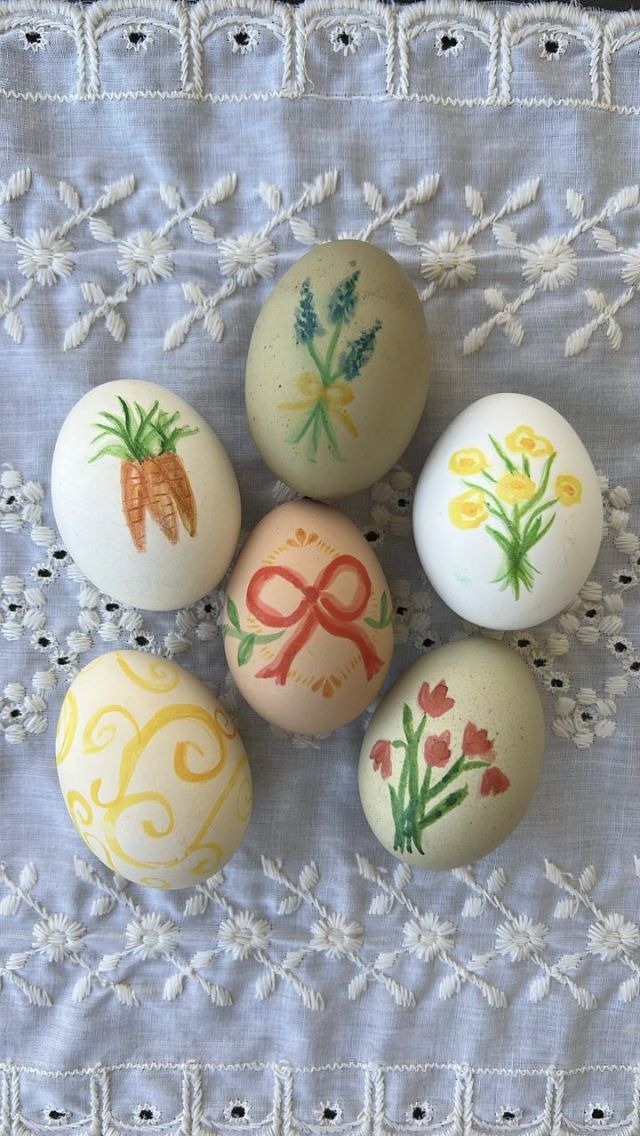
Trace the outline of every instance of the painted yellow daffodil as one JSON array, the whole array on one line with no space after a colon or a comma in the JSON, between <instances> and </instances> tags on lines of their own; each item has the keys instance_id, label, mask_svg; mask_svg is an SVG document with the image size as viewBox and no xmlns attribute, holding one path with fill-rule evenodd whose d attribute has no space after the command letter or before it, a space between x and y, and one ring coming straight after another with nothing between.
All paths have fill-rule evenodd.
<instances>
[{"instance_id":1,"label":"painted yellow daffodil","mask_svg":"<svg viewBox=\"0 0 640 1136\"><path fill-rule=\"evenodd\" d=\"M556 496L561 505L568 506L581 503L582 493L582 485L578 478L570 474L559 474L556 479L555 484L555 490Z\"/></svg>"},{"instance_id":2,"label":"painted yellow daffodil","mask_svg":"<svg viewBox=\"0 0 640 1136\"><path fill-rule=\"evenodd\" d=\"M475 447L458 450L452 455L449 461L449 468L453 473L465 476L473 475L482 471L488 467L489 463L483 451Z\"/></svg>"},{"instance_id":3,"label":"painted yellow daffodil","mask_svg":"<svg viewBox=\"0 0 640 1136\"><path fill-rule=\"evenodd\" d=\"M496 484L495 493L501 500L510 505L515 505L526 501L533 497L536 491L536 485L530 477L523 473L510 473L503 476Z\"/></svg>"},{"instance_id":4,"label":"painted yellow daffodil","mask_svg":"<svg viewBox=\"0 0 640 1136\"><path fill-rule=\"evenodd\" d=\"M489 518L484 494L478 490L469 490L450 501L448 509L449 519L456 527L466 530L480 527Z\"/></svg>"},{"instance_id":5,"label":"painted yellow daffodil","mask_svg":"<svg viewBox=\"0 0 640 1136\"><path fill-rule=\"evenodd\" d=\"M552 443L546 438L537 434L530 426L520 425L506 437L505 441L509 450L518 453L522 452L531 457L545 457L550 455L555 451Z\"/></svg>"}]
</instances>

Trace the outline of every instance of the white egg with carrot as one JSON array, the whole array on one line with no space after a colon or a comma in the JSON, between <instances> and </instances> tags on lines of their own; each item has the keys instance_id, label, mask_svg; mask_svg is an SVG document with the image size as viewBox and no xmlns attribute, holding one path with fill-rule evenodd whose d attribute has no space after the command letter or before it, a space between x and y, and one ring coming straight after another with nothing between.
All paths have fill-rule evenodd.
<instances>
[{"instance_id":1,"label":"white egg with carrot","mask_svg":"<svg viewBox=\"0 0 640 1136\"><path fill-rule=\"evenodd\" d=\"M60 534L70 555L92 583L120 603L152 610L171 610L193 603L216 586L231 561L240 529L240 496L234 472L224 448L207 422L179 396L157 384L133 380L121 380L94 387L71 409L61 429L54 452L51 477L54 513Z\"/></svg>"}]
</instances>

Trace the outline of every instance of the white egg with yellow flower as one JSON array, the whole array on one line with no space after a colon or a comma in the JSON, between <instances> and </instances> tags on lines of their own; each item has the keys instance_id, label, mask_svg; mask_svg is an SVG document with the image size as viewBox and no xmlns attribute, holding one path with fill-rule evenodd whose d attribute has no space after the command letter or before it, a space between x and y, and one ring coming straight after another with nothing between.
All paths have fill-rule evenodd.
<instances>
[{"instance_id":1,"label":"white egg with yellow flower","mask_svg":"<svg viewBox=\"0 0 640 1136\"><path fill-rule=\"evenodd\" d=\"M247 756L235 726L212 692L197 678L175 663L139 651L112 651L92 661L74 679L61 705L56 738L56 760L61 789L71 819L88 848L110 869L133 882L164 890L192 886L218 872L241 844L252 810L252 781Z\"/></svg>"},{"instance_id":2,"label":"white egg with yellow flower","mask_svg":"<svg viewBox=\"0 0 640 1136\"><path fill-rule=\"evenodd\" d=\"M537 625L555 616L572 601L591 573L600 545L603 528L602 500L597 474L584 445L570 424L548 404L529 396L511 393L490 395L473 403L457 416L437 441L422 471L414 498L413 525L417 553L433 586L447 604L464 619L491 629L517 629Z\"/></svg>"}]
</instances>

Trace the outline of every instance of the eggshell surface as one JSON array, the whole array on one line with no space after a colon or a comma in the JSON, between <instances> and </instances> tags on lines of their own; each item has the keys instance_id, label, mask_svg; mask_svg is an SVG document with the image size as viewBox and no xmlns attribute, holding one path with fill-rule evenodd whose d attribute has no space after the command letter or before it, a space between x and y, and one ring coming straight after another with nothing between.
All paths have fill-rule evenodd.
<instances>
[{"instance_id":1,"label":"eggshell surface","mask_svg":"<svg viewBox=\"0 0 640 1136\"><path fill-rule=\"evenodd\" d=\"M540 698L526 664L503 644L482 637L452 642L423 656L401 676L381 702L364 736L359 765L359 790L366 818L376 838L394 856L416 867L439 870L455 868L484 856L507 838L529 807L541 772L544 749L544 721Z\"/></svg>"},{"instance_id":2,"label":"eggshell surface","mask_svg":"<svg viewBox=\"0 0 640 1136\"><path fill-rule=\"evenodd\" d=\"M233 468L221 443L207 422L191 407L171 391L154 383L122 380L95 387L72 408L61 429L54 452L51 475L53 506L57 524L68 552L93 584L120 603L151 610L172 610L193 603L214 588L230 564L240 530L240 495Z\"/></svg>"},{"instance_id":3,"label":"eggshell surface","mask_svg":"<svg viewBox=\"0 0 640 1136\"><path fill-rule=\"evenodd\" d=\"M250 429L262 457L277 476L300 492L325 499L338 498L373 484L397 462L415 431L424 407L428 384L428 339L423 310L414 287L397 262L383 250L362 241L340 240L323 244L299 259L276 286L259 315L251 338L246 367L246 404Z\"/></svg>"},{"instance_id":4,"label":"eggshell surface","mask_svg":"<svg viewBox=\"0 0 640 1136\"><path fill-rule=\"evenodd\" d=\"M98 657L78 674L68 690L59 715L56 740L56 758L61 790L73 823L89 848L105 865L131 881L156 888L173 889L193 885L219 871L239 847L251 815L252 785L248 759L236 728L213 694L196 677L172 662L136 651L116 651Z\"/></svg>"},{"instance_id":5,"label":"eggshell surface","mask_svg":"<svg viewBox=\"0 0 640 1136\"><path fill-rule=\"evenodd\" d=\"M251 533L230 575L223 628L227 660L233 677L246 701L266 720L286 730L309 735L326 734L356 717L376 695L386 674L394 648L390 591L379 562L354 524L334 508L302 500L284 504L266 516Z\"/></svg>"},{"instance_id":6,"label":"eggshell surface","mask_svg":"<svg viewBox=\"0 0 640 1136\"><path fill-rule=\"evenodd\" d=\"M465 619L488 628L504 630L534 626L555 616L573 600L592 570L602 538L603 524L602 499L597 475L585 447L569 423L550 406L532 397L518 394L495 394L474 402L453 420L434 446L421 473L414 500L413 529L418 554L431 583L449 607Z\"/></svg>"}]
</instances>

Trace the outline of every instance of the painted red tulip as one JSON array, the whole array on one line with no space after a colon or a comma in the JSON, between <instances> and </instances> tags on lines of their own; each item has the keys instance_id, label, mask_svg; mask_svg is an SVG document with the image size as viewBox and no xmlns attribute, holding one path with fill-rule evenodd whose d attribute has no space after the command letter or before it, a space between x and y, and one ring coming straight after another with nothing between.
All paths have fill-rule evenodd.
<instances>
[{"instance_id":1,"label":"painted red tulip","mask_svg":"<svg viewBox=\"0 0 640 1136\"><path fill-rule=\"evenodd\" d=\"M485 770L481 781L480 792L482 796L496 796L505 792L510 786L510 780L498 767L492 767Z\"/></svg>"},{"instance_id":2,"label":"painted red tulip","mask_svg":"<svg viewBox=\"0 0 640 1136\"><path fill-rule=\"evenodd\" d=\"M392 773L391 746L391 741L380 739L374 745L369 756L373 763L374 771L379 772L383 780L389 779Z\"/></svg>"},{"instance_id":3,"label":"painted red tulip","mask_svg":"<svg viewBox=\"0 0 640 1136\"><path fill-rule=\"evenodd\" d=\"M451 756L450 742L452 733L448 730L439 735L431 735L426 738L424 745L424 759L429 766L436 767L444 767L448 762Z\"/></svg>"},{"instance_id":4,"label":"painted red tulip","mask_svg":"<svg viewBox=\"0 0 640 1136\"><path fill-rule=\"evenodd\" d=\"M427 682L421 685L418 695L418 702L423 712L434 718L442 716L444 714L455 705L455 700L448 697L448 687L443 679L432 690Z\"/></svg>"},{"instance_id":5,"label":"painted red tulip","mask_svg":"<svg viewBox=\"0 0 640 1136\"><path fill-rule=\"evenodd\" d=\"M477 728L474 723L470 722L466 725L464 732L462 750L466 757L482 756L487 760L492 760L493 754L494 739L489 739L487 730Z\"/></svg>"}]
</instances>

